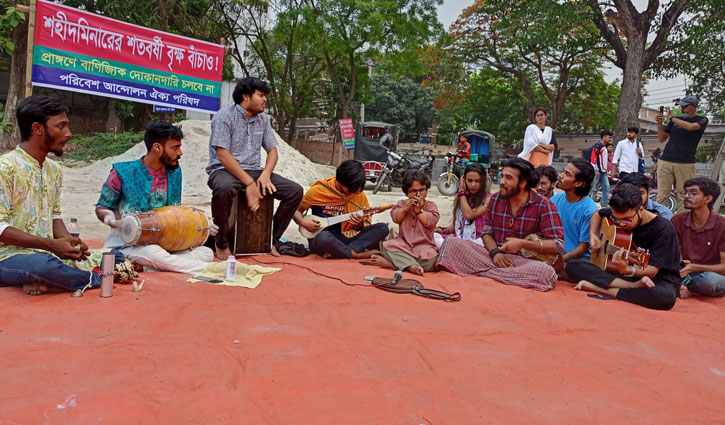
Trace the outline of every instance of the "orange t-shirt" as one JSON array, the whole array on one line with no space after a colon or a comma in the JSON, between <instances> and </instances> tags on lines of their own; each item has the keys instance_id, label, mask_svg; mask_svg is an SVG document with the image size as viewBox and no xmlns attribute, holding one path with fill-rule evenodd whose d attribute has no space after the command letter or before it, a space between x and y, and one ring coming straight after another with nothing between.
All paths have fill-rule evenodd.
<instances>
[{"instance_id":1,"label":"orange t-shirt","mask_svg":"<svg viewBox=\"0 0 725 425\"><path fill-rule=\"evenodd\" d=\"M334 176L327 179L321 179L315 182L305 194L303 198L302 202L310 205L312 214L320 217L330 217L361 210L359 208L318 183L319 182L337 191L335 186L336 180ZM357 194L351 194L346 197L364 208L369 208L370 206L367 196L362 192ZM341 222L341 231L346 237L351 238L358 234L359 230L352 228L350 221ZM373 218L369 216L365 218L365 226L370 225Z\"/></svg>"}]
</instances>

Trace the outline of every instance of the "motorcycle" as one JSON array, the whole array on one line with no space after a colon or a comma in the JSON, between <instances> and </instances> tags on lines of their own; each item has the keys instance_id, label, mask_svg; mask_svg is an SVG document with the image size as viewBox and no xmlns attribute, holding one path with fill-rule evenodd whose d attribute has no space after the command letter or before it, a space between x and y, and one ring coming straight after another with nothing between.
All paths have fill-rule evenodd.
<instances>
[{"instance_id":1,"label":"motorcycle","mask_svg":"<svg viewBox=\"0 0 725 425\"><path fill-rule=\"evenodd\" d=\"M456 163L457 156L449 152L445 155L446 159L446 169L443 173L439 175L437 182L437 187L440 193L446 196L451 196L458 192L460 184L459 179L462 172L465 167L457 164Z\"/></svg>"},{"instance_id":2,"label":"motorcycle","mask_svg":"<svg viewBox=\"0 0 725 425\"><path fill-rule=\"evenodd\" d=\"M402 187L402 177L408 170L417 169L430 177L431 171L427 160L416 160L408 158L408 153L402 155L390 149L392 137L386 134L380 139L380 145L387 150L387 160L380 175L377 179L372 194L376 194L384 184L387 184L387 191L391 191L391 186Z\"/></svg>"}]
</instances>

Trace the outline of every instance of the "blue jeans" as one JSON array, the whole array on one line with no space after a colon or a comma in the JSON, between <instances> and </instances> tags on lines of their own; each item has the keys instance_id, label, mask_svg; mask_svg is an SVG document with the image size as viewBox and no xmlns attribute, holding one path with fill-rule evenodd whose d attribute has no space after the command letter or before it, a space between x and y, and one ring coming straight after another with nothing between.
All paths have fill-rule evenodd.
<instances>
[{"instance_id":1,"label":"blue jeans","mask_svg":"<svg viewBox=\"0 0 725 425\"><path fill-rule=\"evenodd\" d=\"M693 293L705 296L716 297L721 297L725 296L725 276L715 272L694 272L690 274L692 280L685 286Z\"/></svg>"},{"instance_id":2,"label":"blue jeans","mask_svg":"<svg viewBox=\"0 0 725 425\"><path fill-rule=\"evenodd\" d=\"M82 289L91 281L93 289L99 287L102 279L95 273L80 270L65 264L55 256L51 254L34 253L36 254L19 254L0 261L0 286L21 286L30 282L71 291ZM123 262L125 258L121 252L113 250L116 255L115 263Z\"/></svg>"},{"instance_id":3,"label":"blue jeans","mask_svg":"<svg viewBox=\"0 0 725 425\"><path fill-rule=\"evenodd\" d=\"M608 206L608 202L610 187L608 177L606 173L599 173L599 177L595 176L592 182L592 187L590 193L590 197L594 198L594 194L596 190L597 183L599 183L602 191L601 206L604 207Z\"/></svg>"},{"instance_id":4,"label":"blue jeans","mask_svg":"<svg viewBox=\"0 0 725 425\"><path fill-rule=\"evenodd\" d=\"M361 253L366 250L377 248L379 244L389 233L388 225L384 223L377 223L364 227L354 238L348 238L341 233L339 227L323 231L312 239L308 239L311 252L318 255L329 254L334 258L352 258L352 252Z\"/></svg>"}]
</instances>

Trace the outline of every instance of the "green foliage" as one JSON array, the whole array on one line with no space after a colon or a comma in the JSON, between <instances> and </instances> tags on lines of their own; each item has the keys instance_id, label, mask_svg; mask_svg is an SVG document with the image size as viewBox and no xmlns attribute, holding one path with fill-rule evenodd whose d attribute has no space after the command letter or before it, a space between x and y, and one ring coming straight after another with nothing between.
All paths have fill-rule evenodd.
<instances>
[{"instance_id":1,"label":"green foliage","mask_svg":"<svg viewBox=\"0 0 725 425\"><path fill-rule=\"evenodd\" d=\"M64 157L76 160L83 160L87 161L96 160L119 155L125 152L136 144L143 141L143 132L128 132L124 133L100 133L90 136L82 136L76 135L66 145Z\"/></svg>"},{"instance_id":2,"label":"green foliage","mask_svg":"<svg viewBox=\"0 0 725 425\"><path fill-rule=\"evenodd\" d=\"M11 56L15 48L15 45L11 39L13 30L20 24L26 20L26 15L22 12L18 11L14 5L14 1L9 1L5 0L1 3L5 12L4 14L0 15L0 52Z\"/></svg>"},{"instance_id":3,"label":"green foliage","mask_svg":"<svg viewBox=\"0 0 725 425\"><path fill-rule=\"evenodd\" d=\"M549 0L522 0L514 2L507 0L477 0L473 5L466 9L451 27L450 42L441 48L449 51L448 56L461 67L474 71L486 67L492 67L517 80L521 86L522 101L530 112L542 104L537 101L537 89L541 89L546 96L550 122L556 125L567 98L571 93L588 84L590 78L601 66L604 51L595 26L585 17L573 2L560 2Z\"/></svg>"},{"instance_id":4,"label":"green foliage","mask_svg":"<svg viewBox=\"0 0 725 425\"><path fill-rule=\"evenodd\" d=\"M174 123L183 122L181 121L187 120L185 113L175 113L173 119L174 119Z\"/></svg>"},{"instance_id":5,"label":"green foliage","mask_svg":"<svg viewBox=\"0 0 725 425\"><path fill-rule=\"evenodd\" d=\"M713 162L716 158L718 154L721 144L721 140L715 140L713 139L699 144L696 154L696 158L701 162Z\"/></svg>"},{"instance_id":6,"label":"green foliage","mask_svg":"<svg viewBox=\"0 0 725 425\"><path fill-rule=\"evenodd\" d=\"M435 113L433 102L434 94L432 88L424 87L407 77L396 78L385 70L381 70L372 77L371 93L372 101L365 106L366 117L367 121L382 121L398 125L403 134L417 135L423 133L431 126Z\"/></svg>"},{"instance_id":7,"label":"green foliage","mask_svg":"<svg viewBox=\"0 0 725 425\"><path fill-rule=\"evenodd\" d=\"M115 104L116 114L120 119L125 120L131 118L133 118L136 114L137 105L136 102L125 100L117 100Z\"/></svg>"},{"instance_id":8,"label":"green foliage","mask_svg":"<svg viewBox=\"0 0 725 425\"><path fill-rule=\"evenodd\" d=\"M4 110L4 106L1 102L0 105L0 132L10 132L12 128L12 122L10 122L2 121L4 117L5 113Z\"/></svg>"},{"instance_id":9,"label":"green foliage","mask_svg":"<svg viewBox=\"0 0 725 425\"><path fill-rule=\"evenodd\" d=\"M589 83L570 95L564 108L562 117L556 127L556 131L560 133L599 133L605 129L614 130L616 126L616 117L620 92L619 82L608 83L604 80L603 75L600 73L589 77Z\"/></svg>"}]
</instances>

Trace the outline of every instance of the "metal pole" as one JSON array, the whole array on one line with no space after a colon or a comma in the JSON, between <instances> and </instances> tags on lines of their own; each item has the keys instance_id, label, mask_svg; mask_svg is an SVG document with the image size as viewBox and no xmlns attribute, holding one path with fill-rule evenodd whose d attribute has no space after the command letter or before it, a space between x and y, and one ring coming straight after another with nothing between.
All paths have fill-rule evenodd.
<instances>
[{"instance_id":1,"label":"metal pole","mask_svg":"<svg viewBox=\"0 0 725 425\"><path fill-rule=\"evenodd\" d=\"M36 0L30 0L28 11L28 32L26 56L25 95L25 97L28 97L32 95L32 68L34 48L34 34L35 28L36 6Z\"/></svg>"}]
</instances>

